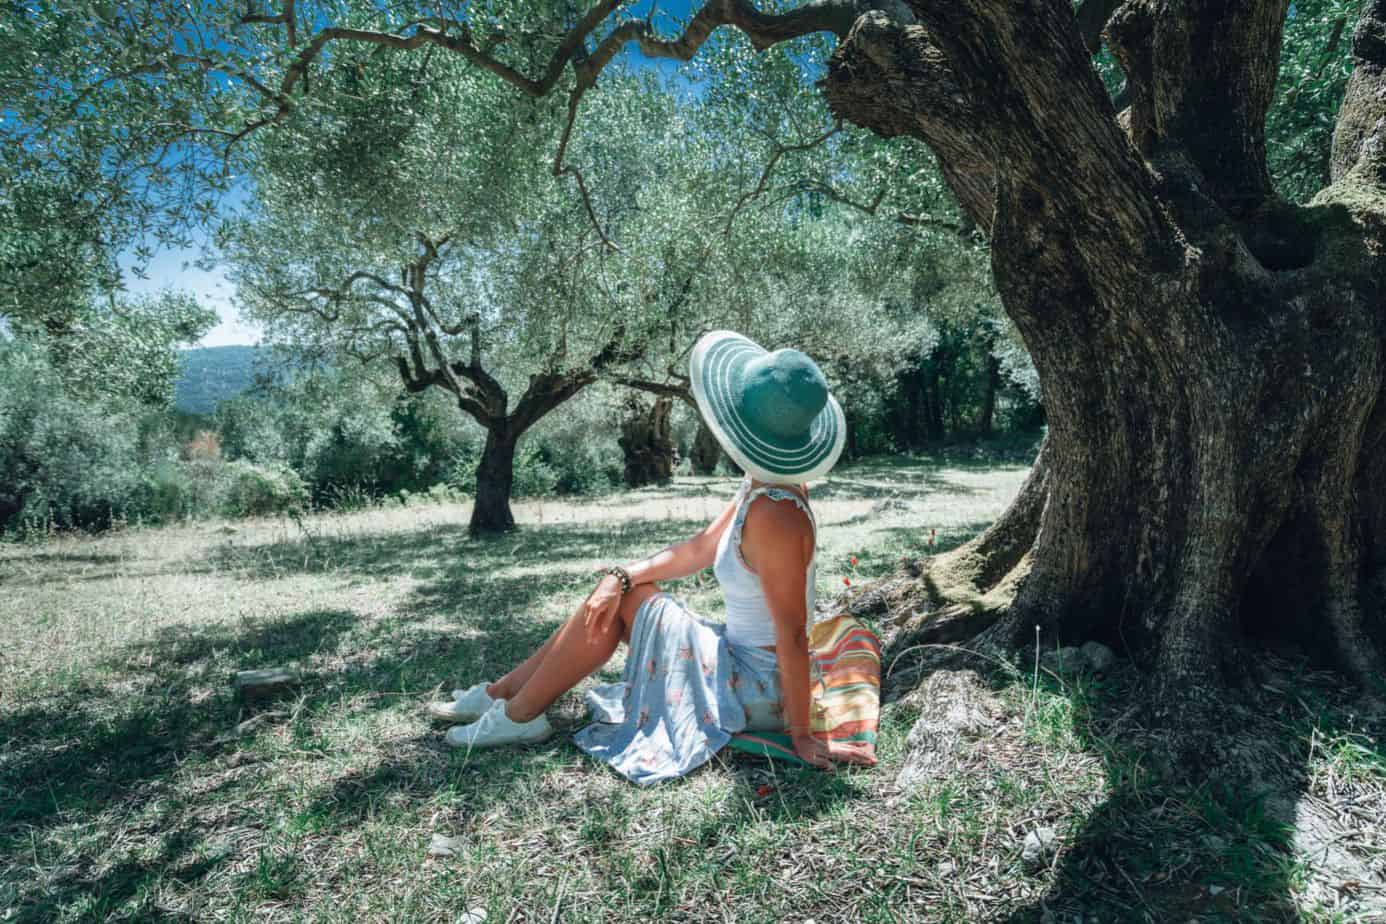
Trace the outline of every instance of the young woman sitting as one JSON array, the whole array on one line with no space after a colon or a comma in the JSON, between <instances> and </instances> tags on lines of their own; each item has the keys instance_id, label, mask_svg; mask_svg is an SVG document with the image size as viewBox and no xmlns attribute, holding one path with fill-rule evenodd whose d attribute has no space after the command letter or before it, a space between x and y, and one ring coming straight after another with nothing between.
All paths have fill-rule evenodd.
<instances>
[{"instance_id":1,"label":"young woman sitting","mask_svg":"<svg viewBox=\"0 0 1386 924\"><path fill-rule=\"evenodd\" d=\"M465 722L447 731L446 743L462 748L541 742L553 733L543 711L610 659L623 640L629 645L622 683L588 693L596 721L575 734L577 746L636 783L650 783L686 774L707 761L742 730L790 731L796 754L813 765L826 768L834 762L875 763L868 749L849 743L825 744L810 734L810 657L806 632L814 601L816 523L808 501L806 483L827 474L840 455L845 438L845 420L816 363L792 348L769 352L736 333L717 331L700 338L689 361L692 390L704 420L746 475L728 506L701 532L634 564L611 567L574 614L531 656L500 679L455 692L452 701L430 704L435 717ZM696 573L711 565L726 599L726 625L704 622L657 583Z\"/></svg>"}]
</instances>

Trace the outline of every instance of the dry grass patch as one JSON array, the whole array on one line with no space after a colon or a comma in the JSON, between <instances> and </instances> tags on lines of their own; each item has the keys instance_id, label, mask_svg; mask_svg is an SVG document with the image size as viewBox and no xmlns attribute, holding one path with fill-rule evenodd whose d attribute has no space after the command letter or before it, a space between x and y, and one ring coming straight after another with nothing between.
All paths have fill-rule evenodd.
<instances>
[{"instance_id":1,"label":"dry grass patch","mask_svg":"<svg viewBox=\"0 0 1386 924\"><path fill-rule=\"evenodd\" d=\"M678 783L637 790L584 758L562 735L541 747L464 755L447 750L419 707L432 692L490 677L537 645L589 588L598 564L645 554L697 530L731 497L735 480L693 480L589 502L517 504L520 532L491 541L466 538L466 505L381 509L304 519L204 524L0 549L0 920L457 921L467 909L485 910L487 921L963 921L1043 918L1047 910L1102 909L1101 920L1163 920L1160 910L1199 911L1220 871L1200 839L1211 834L1293 868L1293 857L1246 814L1214 817L1219 801L1161 790L1105 714L1124 695L1123 680L979 674L991 722L939 770L902 784L900 773L919 698L888 706L883 719L880 768L823 775L732 755ZM819 591L826 597L846 574L881 575L901 555L957 544L1000 512L1025 475L1024 468L915 463L846 468L815 494L822 530ZM1350 732L1328 702L1314 725L1284 717L1285 742L1305 751L1306 795L1369 812L1380 810L1379 739ZM230 691L234 670L283 665L302 671L296 694L251 713ZM1287 871L1226 906L1241 915L1259 895L1297 896L1326 921L1335 912ZM1024 836L1042 825L1060 833L1058 849L1038 868L1021 861ZM710 617L721 612L715 585L706 578L681 581L675 590ZM563 732L583 723L580 698L567 696L550 715ZM1337 842L1366 858L1376 841L1355 833ZM428 856L434 834L452 839L452 856ZM1174 869L1165 888L1151 877Z\"/></svg>"}]
</instances>

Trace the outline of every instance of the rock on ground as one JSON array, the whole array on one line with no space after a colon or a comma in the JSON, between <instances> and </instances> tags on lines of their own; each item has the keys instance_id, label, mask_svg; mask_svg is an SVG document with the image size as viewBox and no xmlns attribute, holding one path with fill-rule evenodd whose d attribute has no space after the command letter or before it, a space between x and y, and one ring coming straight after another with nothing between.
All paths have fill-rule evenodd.
<instances>
[{"instance_id":1,"label":"rock on ground","mask_svg":"<svg viewBox=\"0 0 1386 924\"><path fill-rule=\"evenodd\" d=\"M1057 674L1070 673L1086 669L1087 665L1081 649L1071 646L1066 646L1056 649L1051 649L1042 653L1040 660L1041 666L1046 670Z\"/></svg>"},{"instance_id":2,"label":"rock on ground","mask_svg":"<svg viewBox=\"0 0 1386 924\"><path fill-rule=\"evenodd\" d=\"M1089 669L1099 674L1105 673L1113 667L1116 661L1116 654L1107 646L1095 641L1089 641L1081 646L1079 650L1087 663Z\"/></svg>"},{"instance_id":3,"label":"rock on ground","mask_svg":"<svg viewBox=\"0 0 1386 924\"><path fill-rule=\"evenodd\" d=\"M427 852L430 857L445 858L454 856L461 847L461 839L447 836L439 833L433 833Z\"/></svg>"},{"instance_id":4,"label":"rock on ground","mask_svg":"<svg viewBox=\"0 0 1386 924\"><path fill-rule=\"evenodd\" d=\"M1059 844L1057 832L1053 828L1045 826L1037 828L1029 832L1024 839L1022 846L1021 861L1027 869L1036 870L1047 867L1057 851Z\"/></svg>"},{"instance_id":5,"label":"rock on ground","mask_svg":"<svg viewBox=\"0 0 1386 924\"><path fill-rule=\"evenodd\" d=\"M902 704L919 707L920 713L906 740L906 755L896 781L903 788L910 788L922 781L957 768L974 741L988 735L999 723L1005 709L974 670L942 670L929 675L919 687L902 700Z\"/></svg>"},{"instance_id":6,"label":"rock on ground","mask_svg":"<svg viewBox=\"0 0 1386 924\"><path fill-rule=\"evenodd\" d=\"M295 669L282 667L256 670L245 670L237 672L235 679L235 688L244 700L264 699L284 694L300 683L300 674Z\"/></svg>"},{"instance_id":7,"label":"rock on ground","mask_svg":"<svg viewBox=\"0 0 1386 924\"><path fill-rule=\"evenodd\" d=\"M1080 647L1066 646L1042 652L1040 659L1042 668L1057 674L1080 672L1106 673L1115 665L1117 657L1110 647L1098 642L1090 641Z\"/></svg>"}]
</instances>

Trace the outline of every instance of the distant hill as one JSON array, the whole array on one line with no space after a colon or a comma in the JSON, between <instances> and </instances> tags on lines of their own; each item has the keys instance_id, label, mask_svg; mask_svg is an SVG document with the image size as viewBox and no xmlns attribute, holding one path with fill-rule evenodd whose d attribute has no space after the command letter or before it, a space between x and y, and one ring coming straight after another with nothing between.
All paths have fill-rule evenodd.
<instances>
[{"instance_id":1,"label":"distant hill","mask_svg":"<svg viewBox=\"0 0 1386 924\"><path fill-rule=\"evenodd\" d=\"M219 403L236 396L253 384L256 361L266 352L255 346L234 345L228 346L194 348L183 352L184 368L175 388L175 407L182 412L196 414L211 414Z\"/></svg>"}]
</instances>

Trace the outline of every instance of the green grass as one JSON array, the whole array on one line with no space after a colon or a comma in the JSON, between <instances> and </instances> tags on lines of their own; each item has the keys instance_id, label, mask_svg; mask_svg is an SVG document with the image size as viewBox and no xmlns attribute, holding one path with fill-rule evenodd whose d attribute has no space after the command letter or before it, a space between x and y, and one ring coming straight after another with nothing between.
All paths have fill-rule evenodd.
<instances>
[{"instance_id":1,"label":"green grass","mask_svg":"<svg viewBox=\"0 0 1386 924\"><path fill-rule=\"evenodd\" d=\"M562 735L538 748L454 754L419 709L435 693L496 675L534 648L589 590L599 564L643 556L700 528L731 496L732 479L684 479L673 485L579 503L528 502L515 506L521 530L496 540L469 540L465 505L380 509L291 521L207 524L0 548L0 920L458 921L468 909L484 909L487 921L795 920L910 921L1041 920L1044 907L1097 909L1098 920L1253 919L1251 901L1286 902L1305 891L1282 825L1253 803L1160 789L1122 739L1096 732L1131 678L1029 677L1022 671L988 677L1007 720L954 771L905 790L895 784L914 712L907 702L885 708L878 768L825 774L731 754L680 782L639 790L585 758ZM921 461L846 467L814 494L821 525L819 593L887 571L900 556L964 541L997 515L1025 477L1024 467ZM1304 750L1308 793L1346 792L1368 807L1386 782L1377 738L1351 730L1329 694L1307 715L1285 715L1287 745ZM295 665L305 677L297 696L266 706L270 716L237 734L250 715L230 689L236 669ZM1029 873L1018 862L1023 834L1040 822L1060 829L1066 846L1049 868ZM706 574L673 587L701 613L721 617L716 586ZM566 696L549 714L563 733L584 723L580 695ZM455 856L430 859L426 850L435 832L457 839ZM1210 899L1206 887L1230 876L1254 883ZM1174 849L1184 865L1160 884ZM593 680L616 679L619 660ZM1130 868L1102 871L1114 855Z\"/></svg>"}]
</instances>

